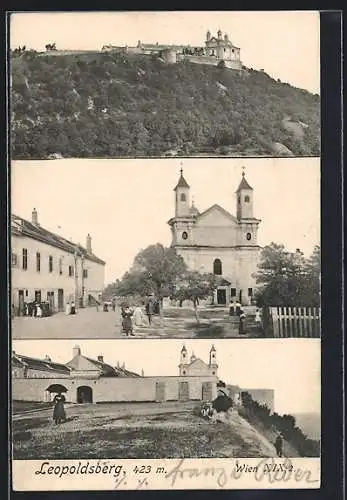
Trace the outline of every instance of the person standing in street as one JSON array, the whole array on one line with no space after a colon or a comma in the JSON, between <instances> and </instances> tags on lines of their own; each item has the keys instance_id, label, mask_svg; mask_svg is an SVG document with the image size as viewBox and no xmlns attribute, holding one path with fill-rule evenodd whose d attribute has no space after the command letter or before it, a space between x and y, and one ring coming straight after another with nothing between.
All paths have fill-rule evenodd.
<instances>
[{"instance_id":1,"label":"person standing in street","mask_svg":"<svg viewBox=\"0 0 347 500\"><path fill-rule=\"evenodd\" d=\"M139 327L144 326L144 318L141 306L139 305L141 304L137 304L134 311L134 322L135 326Z\"/></svg>"},{"instance_id":2,"label":"person standing in street","mask_svg":"<svg viewBox=\"0 0 347 500\"><path fill-rule=\"evenodd\" d=\"M75 303L73 300L71 303L71 308L70 313L71 315L75 315L76 314L76 310Z\"/></svg>"},{"instance_id":3,"label":"person standing in street","mask_svg":"<svg viewBox=\"0 0 347 500\"><path fill-rule=\"evenodd\" d=\"M231 301L230 303L229 310L229 314L230 316L234 316L235 314L235 306L236 308L234 301Z\"/></svg>"},{"instance_id":4,"label":"person standing in street","mask_svg":"<svg viewBox=\"0 0 347 500\"><path fill-rule=\"evenodd\" d=\"M154 312L154 307L152 299L149 299L146 305L146 314L148 318L149 325L151 325L152 321L152 317Z\"/></svg>"},{"instance_id":5,"label":"person standing in street","mask_svg":"<svg viewBox=\"0 0 347 500\"><path fill-rule=\"evenodd\" d=\"M127 336L132 335L133 337L133 327L132 320L133 312L128 305L124 310L122 316L123 314L123 327L125 332Z\"/></svg>"},{"instance_id":6,"label":"person standing in street","mask_svg":"<svg viewBox=\"0 0 347 500\"><path fill-rule=\"evenodd\" d=\"M262 324L261 316L260 311L257 307L256 310L255 317L255 321L257 328L261 328Z\"/></svg>"},{"instance_id":7,"label":"person standing in street","mask_svg":"<svg viewBox=\"0 0 347 500\"><path fill-rule=\"evenodd\" d=\"M239 320L239 334L241 335L245 334L244 323L246 316L246 314L241 310L240 309Z\"/></svg>"}]
</instances>

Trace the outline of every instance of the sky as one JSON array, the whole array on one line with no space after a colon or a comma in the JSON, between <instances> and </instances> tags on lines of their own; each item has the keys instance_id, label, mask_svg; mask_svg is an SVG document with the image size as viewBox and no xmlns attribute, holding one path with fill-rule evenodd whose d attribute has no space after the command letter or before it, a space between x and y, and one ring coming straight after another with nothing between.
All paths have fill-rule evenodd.
<instances>
[{"instance_id":1,"label":"sky","mask_svg":"<svg viewBox=\"0 0 347 500\"><path fill-rule=\"evenodd\" d=\"M10 28L10 44L13 49L21 45L37 50L44 50L45 44L55 42L58 49L64 50L73 49L77 50L88 49L100 50L103 45L135 46L139 40L146 43L188 44L194 46L203 46L208 28L213 35L220 29L228 34L231 41L241 49L241 59L245 66L263 70L275 78L315 93L320 93L320 36L318 11L280 11L266 12L238 11L150 12L124 12L49 12L15 13L11 15Z\"/></svg>"},{"instance_id":2,"label":"sky","mask_svg":"<svg viewBox=\"0 0 347 500\"><path fill-rule=\"evenodd\" d=\"M320 339L288 339L284 342L272 339L246 339L230 341L217 339L213 341L217 352L218 376L224 382L239 386L243 389L260 388L275 389L275 411L281 413L320 412ZM134 339L130 341L113 340L83 340L79 344L82 354L93 359L100 355L104 355L104 362L116 367L117 361L125 362L125 367L140 374L143 368L145 376L178 375L179 356L183 343L177 340L152 340ZM52 340L13 341L13 350L19 354L43 359L46 354L57 362L66 363L72 359L72 351L76 341L59 339L59 342ZM211 345L211 340L184 341L189 355L194 351L196 356L207 362ZM142 355L145 341L146 356Z\"/></svg>"},{"instance_id":3,"label":"sky","mask_svg":"<svg viewBox=\"0 0 347 500\"><path fill-rule=\"evenodd\" d=\"M92 249L96 255L106 261L105 272L105 285L121 277L130 268L137 253L151 244L161 243L166 246L171 245L171 232L167 222L174 214L174 188L178 180L181 166L196 206L201 212L216 203L235 216L236 210L236 190L240 182L244 166L246 178L254 190L254 216L261 220L258 233L258 245L264 246L272 242L281 243L290 251L300 248L306 256L310 255L315 245L320 243L320 162L319 158L263 159L202 159L192 158L181 161L177 159L111 160L77 159L13 161L11 171L11 212L30 221L33 208L37 209L39 222L41 226L77 243L85 244L88 232L92 237Z\"/></svg>"}]
</instances>

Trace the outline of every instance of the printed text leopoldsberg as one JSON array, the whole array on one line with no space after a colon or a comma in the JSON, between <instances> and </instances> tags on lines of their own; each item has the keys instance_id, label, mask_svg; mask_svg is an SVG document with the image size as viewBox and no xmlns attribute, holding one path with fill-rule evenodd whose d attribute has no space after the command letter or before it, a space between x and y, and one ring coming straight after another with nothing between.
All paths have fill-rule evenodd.
<instances>
[{"instance_id":1,"label":"printed text leopoldsberg","mask_svg":"<svg viewBox=\"0 0 347 500\"><path fill-rule=\"evenodd\" d=\"M122 470L123 466L114 464L107 461L99 461L95 464L91 464L90 461L79 461L78 464L53 464L48 461L41 462L41 468L35 471L36 475L53 475L60 478L67 475L87 475L91 474L100 475L110 475L114 477L118 477Z\"/></svg>"}]
</instances>

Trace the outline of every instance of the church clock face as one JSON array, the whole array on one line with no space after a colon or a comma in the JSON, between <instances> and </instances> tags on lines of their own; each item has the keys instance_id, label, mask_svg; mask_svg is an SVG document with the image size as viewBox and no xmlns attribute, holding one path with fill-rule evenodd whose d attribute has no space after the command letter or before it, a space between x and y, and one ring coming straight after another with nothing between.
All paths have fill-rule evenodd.
<instances>
[{"instance_id":1,"label":"church clock face","mask_svg":"<svg viewBox=\"0 0 347 500\"><path fill-rule=\"evenodd\" d=\"M182 234L182 238L183 240L187 240L188 238L188 234L185 230Z\"/></svg>"}]
</instances>

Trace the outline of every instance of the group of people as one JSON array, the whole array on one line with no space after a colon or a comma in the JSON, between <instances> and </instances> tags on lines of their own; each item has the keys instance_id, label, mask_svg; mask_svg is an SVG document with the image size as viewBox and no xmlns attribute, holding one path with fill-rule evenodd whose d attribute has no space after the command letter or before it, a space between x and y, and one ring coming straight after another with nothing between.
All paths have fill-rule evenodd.
<instances>
[{"instance_id":1,"label":"group of people","mask_svg":"<svg viewBox=\"0 0 347 500\"><path fill-rule=\"evenodd\" d=\"M232 301L230 304L229 311L230 316L238 316L239 318L239 334L243 334L247 333L245 332L244 323L246 318L246 314L244 310L242 309L242 305L237 300L236 302ZM255 317L255 322L258 328L261 328L262 322L261 318L261 314L259 308L256 308Z\"/></svg>"},{"instance_id":2,"label":"group of people","mask_svg":"<svg viewBox=\"0 0 347 500\"><path fill-rule=\"evenodd\" d=\"M24 316L36 317L41 318L39 317L47 316L51 314L50 306L49 302L41 302L36 300L32 302L25 302L24 305Z\"/></svg>"},{"instance_id":3,"label":"group of people","mask_svg":"<svg viewBox=\"0 0 347 500\"><path fill-rule=\"evenodd\" d=\"M150 326L152 323L152 318L155 313L155 304L154 300L150 298L145 304L143 301L142 306L146 305L145 306L145 311L147 318L148 322L145 321L143 310L140 304L138 302L134 308L130 307L126 302L121 305L122 327L122 331L128 336L134 336L133 331L134 327L141 327Z\"/></svg>"}]
</instances>

